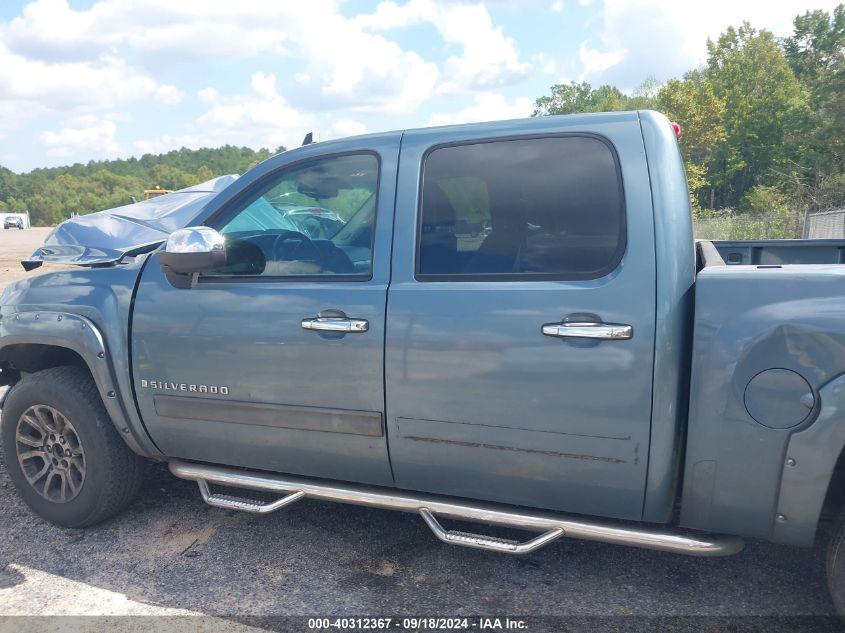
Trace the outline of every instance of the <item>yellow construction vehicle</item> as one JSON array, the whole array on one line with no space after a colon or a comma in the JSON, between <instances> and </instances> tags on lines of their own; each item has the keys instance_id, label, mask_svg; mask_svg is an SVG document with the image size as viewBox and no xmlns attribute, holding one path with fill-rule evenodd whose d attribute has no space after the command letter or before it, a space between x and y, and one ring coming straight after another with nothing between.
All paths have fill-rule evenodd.
<instances>
[{"instance_id":1,"label":"yellow construction vehicle","mask_svg":"<svg viewBox=\"0 0 845 633\"><path fill-rule=\"evenodd\" d=\"M154 189L150 189L144 190L144 195L146 200L166 194L171 192L172 190L163 189L158 186L157 185Z\"/></svg>"}]
</instances>

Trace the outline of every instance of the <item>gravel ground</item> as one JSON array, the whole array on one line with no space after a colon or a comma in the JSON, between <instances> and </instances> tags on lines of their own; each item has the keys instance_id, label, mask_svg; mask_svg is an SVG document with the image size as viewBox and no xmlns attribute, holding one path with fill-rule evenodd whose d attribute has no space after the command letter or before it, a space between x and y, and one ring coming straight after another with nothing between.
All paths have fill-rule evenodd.
<instances>
[{"instance_id":1,"label":"gravel ground","mask_svg":"<svg viewBox=\"0 0 845 633\"><path fill-rule=\"evenodd\" d=\"M419 518L405 514L305 500L266 518L213 509L203 504L194 484L173 478L162 464L151 464L139 499L121 516L101 526L84 530L62 530L33 516L16 495L0 461L0 615L206 615L223 619L206 620L188 619L188 630L243 630L245 625L284 628L273 616L304 615L438 615L693 616L830 616L834 612L825 586L823 549L800 550L751 541L743 553L726 559L701 559L594 543L563 540L520 558L443 545L435 539ZM30 252L45 236L40 230L0 233L0 287L19 271L10 264ZM0 622L0 631L38 629L40 625L14 619ZM613 620L583 620L573 630L610 630ZM795 629L797 625L762 619L762 630ZM114 621L98 620L98 628L113 629ZM560 622L548 624L550 631L563 626Z\"/></svg>"},{"instance_id":2,"label":"gravel ground","mask_svg":"<svg viewBox=\"0 0 845 633\"><path fill-rule=\"evenodd\" d=\"M38 227L24 230L0 229L0 294L7 284L28 275L34 275L47 270L60 268L56 266L45 265L36 272L26 273L20 264L21 260L31 255L37 247L42 244L52 228Z\"/></svg>"},{"instance_id":3,"label":"gravel ground","mask_svg":"<svg viewBox=\"0 0 845 633\"><path fill-rule=\"evenodd\" d=\"M210 508L202 503L194 484L173 478L162 464L151 464L139 499L123 515L101 526L84 530L60 530L33 516L16 495L3 467L0 472L0 614L97 613L198 613L247 622L255 616L351 614L484 614L689 616L831 615L833 610L824 584L824 563L821 547L809 552L752 541L742 554L722 559L701 559L580 541L560 541L528 556L517 558L439 544L420 519L412 515L311 501L300 502L276 514L260 517ZM77 597L65 603L33 601L31 590L15 590L19 585L36 584L48 595L69 581L77 585ZM88 591L102 591L127 598L127 605L79 598Z\"/></svg>"}]
</instances>

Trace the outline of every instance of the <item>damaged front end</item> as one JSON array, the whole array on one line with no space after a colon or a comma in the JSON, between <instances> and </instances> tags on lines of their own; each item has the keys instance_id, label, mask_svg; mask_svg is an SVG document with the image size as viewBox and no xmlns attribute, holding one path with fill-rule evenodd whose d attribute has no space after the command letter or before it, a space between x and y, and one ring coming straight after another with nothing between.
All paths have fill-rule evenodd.
<instances>
[{"instance_id":1,"label":"damaged front end","mask_svg":"<svg viewBox=\"0 0 845 633\"><path fill-rule=\"evenodd\" d=\"M194 186L132 204L72 218L58 225L35 252L20 264L28 271L37 268L43 263L88 266L112 265L126 256L131 256L150 251L166 240L173 231L190 225L192 220L202 211L206 204L237 179L238 175L225 175Z\"/></svg>"}]
</instances>

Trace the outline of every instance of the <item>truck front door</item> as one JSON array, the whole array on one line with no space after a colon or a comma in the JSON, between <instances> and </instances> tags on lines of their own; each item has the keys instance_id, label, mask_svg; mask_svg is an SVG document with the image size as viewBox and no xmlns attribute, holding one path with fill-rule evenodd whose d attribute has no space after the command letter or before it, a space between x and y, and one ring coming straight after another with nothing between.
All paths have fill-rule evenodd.
<instances>
[{"instance_id":1,"label":"truck front door","mask_svg":"<svg viewBox=\"0 0 845 633\"><path fill-rule=\"evenodd\" d=\"M200 277L195 287L185 290L171 286L154 257L145 266L135 302L132 326L133 380L143 421L154 442L169 456L252 468L380 484L392 484L384 427L383 348L396 170L400 136L386 135L353 145L345 144L328 156L314 145L276 159L279 165L232 197L205 222L226 236L228 261L224 269Z\"/></svg>"},{"instance_id":2,"label":"truck front door","mask_svg":"<svg viewBox=\"0 0 845 633\"><path fill-rule=\"evenodd\" d=\"M636 115L628 113L602 125L603 136L591 134L589 128L552 117L469 130L458 128L404 134L397 201L392 283L389 292L386 349L388 432L394 476L399 487L529 506L631 519L641 518L648 458L655 334L655 254L649 177Z\"/></svg>"}]
</instances>

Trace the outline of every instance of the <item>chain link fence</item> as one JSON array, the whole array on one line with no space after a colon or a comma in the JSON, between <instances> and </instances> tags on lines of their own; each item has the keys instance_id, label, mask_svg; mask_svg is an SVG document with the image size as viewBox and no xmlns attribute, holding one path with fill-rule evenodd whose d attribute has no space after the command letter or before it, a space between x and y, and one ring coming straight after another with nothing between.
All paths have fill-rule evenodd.
<instances>
[{"instance_id":1,"label":"chain link fence","mask_svg":"<svg viewBox=\"0 0 845 633\"><path fill-rule=\"evenodd\" d=\"M810 239L845 239L845 209L839 209L812 213L778 214L753 216L737 214L727 214L715 217L697 217L693 219L695 239L722 240Z\"/></svg>"}]
</instances>

